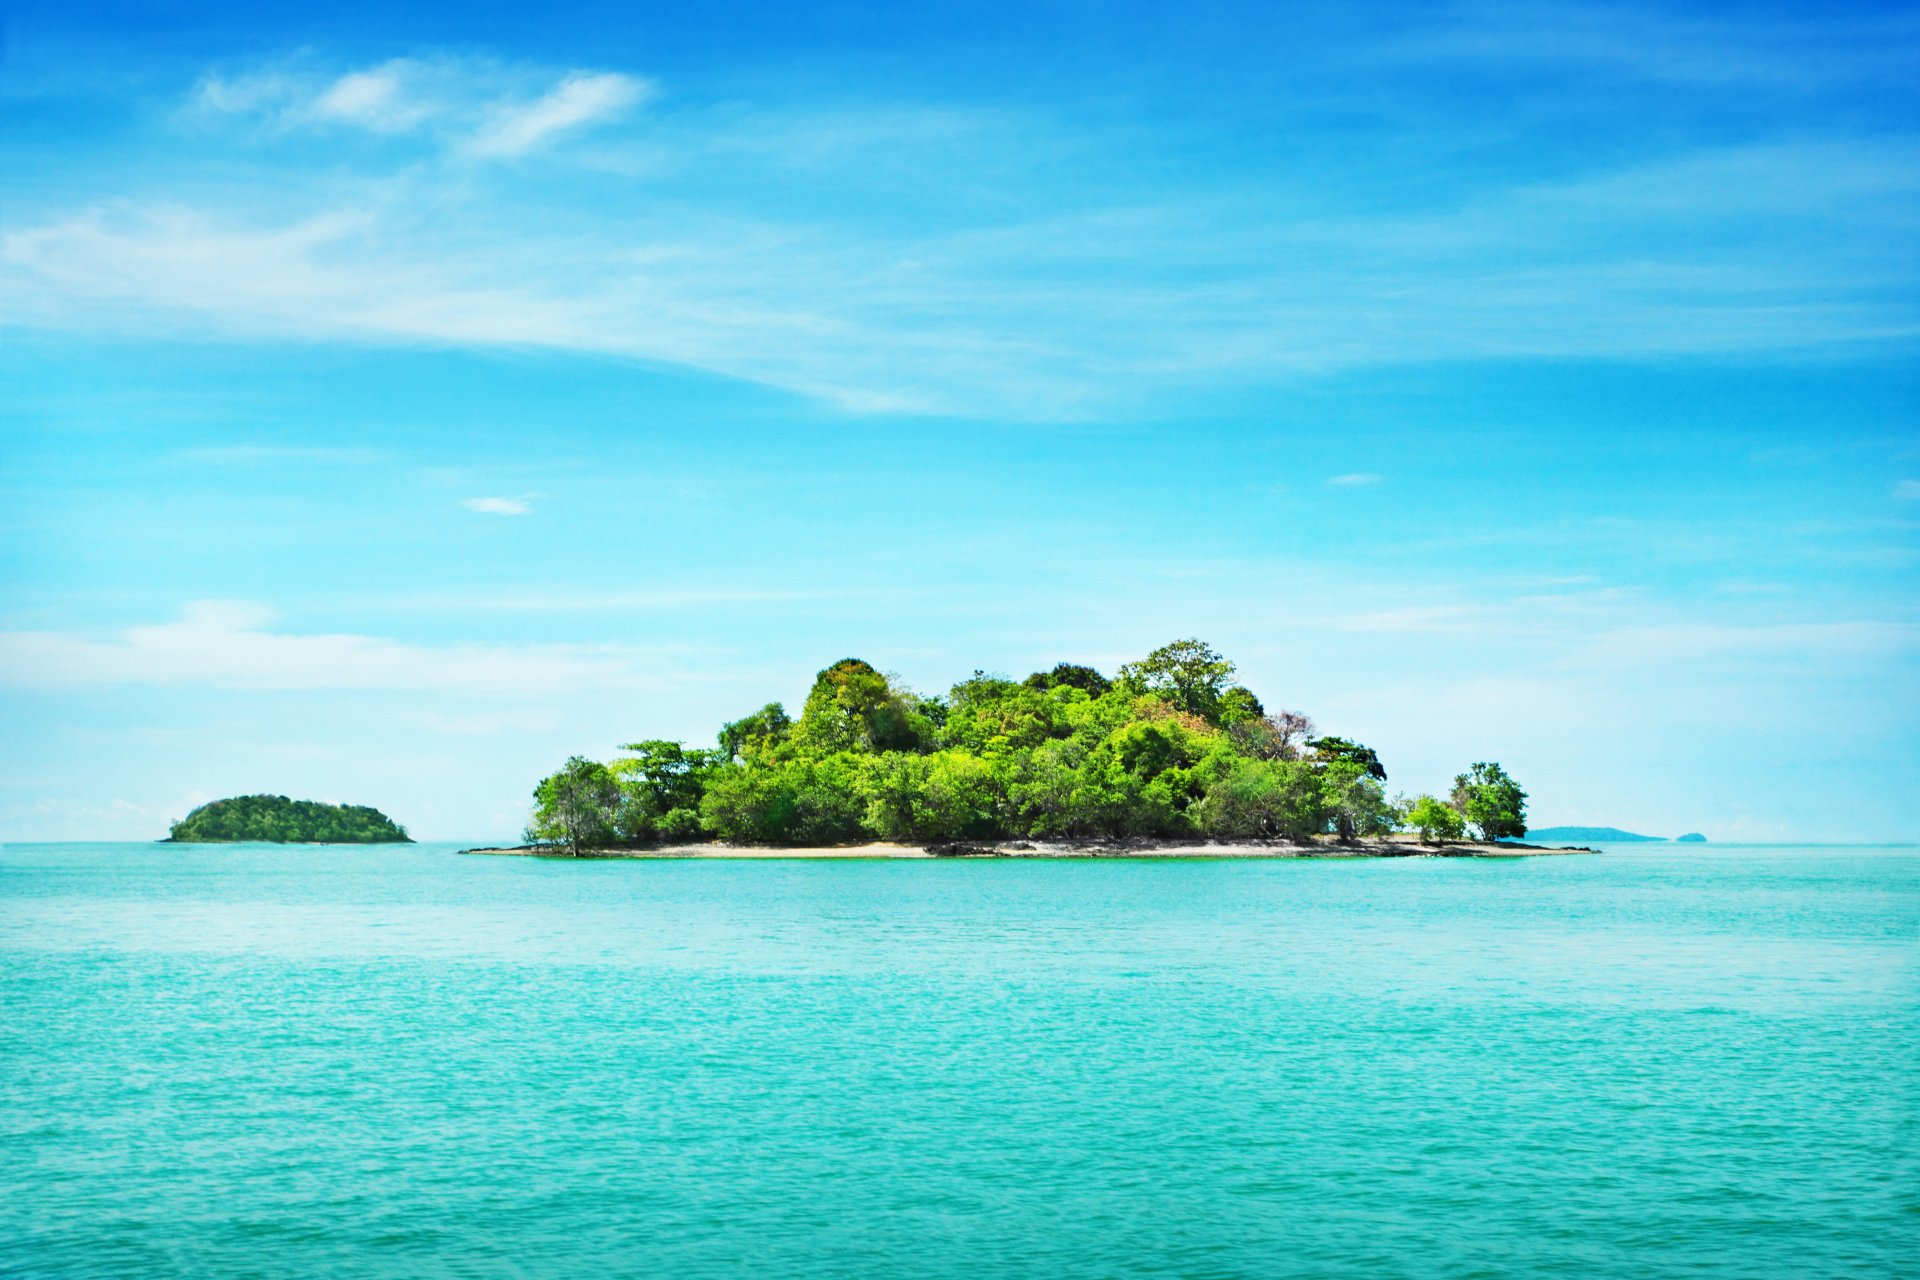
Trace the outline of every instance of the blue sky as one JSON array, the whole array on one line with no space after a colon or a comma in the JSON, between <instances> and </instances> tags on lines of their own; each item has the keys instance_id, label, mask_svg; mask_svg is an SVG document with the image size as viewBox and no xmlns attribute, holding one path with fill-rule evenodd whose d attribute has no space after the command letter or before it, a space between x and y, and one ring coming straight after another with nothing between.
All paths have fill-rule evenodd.
<instances>
[{"instance_id":1,"label":"blue sky","mask_svg":"<svg viewBox=\"0 0 1920 1280\"><path fill-rule=\"evenodd\" d=\"M1397 790L1439 790L1471 760L1500 759L1531 790L1535 819L1751 839L1914 839L1920 770L1915 524L1920 521L1920 12L1911 6L1261 5L615 5L522 6L13 6L0 79L0 755L0 839L149 838L198 800L257 790L376 804L429 839L514 835L532 783L563 757L650 735L705 740L719 722L776 697L796 706L816 668L852 653L934 691L980 667L1016 675L1066 659L1111 666L1186 634L1212 640L1265 698L1378 747Z\"/></svg>"}]
</instances>

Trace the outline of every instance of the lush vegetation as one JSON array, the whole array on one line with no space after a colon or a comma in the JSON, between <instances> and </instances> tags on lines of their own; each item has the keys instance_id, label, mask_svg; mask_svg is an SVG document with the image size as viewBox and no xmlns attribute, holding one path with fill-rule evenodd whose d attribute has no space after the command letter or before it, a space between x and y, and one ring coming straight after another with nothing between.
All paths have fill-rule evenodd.
<instances>
[{"instance_id":1,"label":"lush vegetation","mask_svg":"<svg viewBox=\"0 0 1920 1280\"><path fill-rule=\"evenodd\" d=\"M1234 682L1235 665L1198 640L1182 639L1106 676L1090 667L1066 663L1017 681L977 672L942 696L916 694L861 660L846 658L819 673L797 720L776 702L721 727L714 749L655 739L635 742L609 764L575 757L538 785L527 837L573 850L710 838L769 844L834 844L876 839L915 842L1051 837L1360 838L1411 828L1430 840L1458 839L1470 826L1483 840L1525 834L1525 794L1498 764L1478 763L1457 778L1449 797L1388 800L1385 768L1374 750L1347 738L1317 734L1308 716L1289 711L1269 712L1252 691Z\"/></svg>"},{"instance_id":2,"label":"lush vegetation","mask_svg":"<svg viewBox=\"0 0 1920 1280\"><path fill-rule=\"evenodd\" d=\"M249 841L287 843L410 843L405 830L372 807L334 805L311 801L298 801L275 795L255 795L220 800L198 807L170 828L170 841L182 843L204 843Z\"/></svg>"}]
</instances>

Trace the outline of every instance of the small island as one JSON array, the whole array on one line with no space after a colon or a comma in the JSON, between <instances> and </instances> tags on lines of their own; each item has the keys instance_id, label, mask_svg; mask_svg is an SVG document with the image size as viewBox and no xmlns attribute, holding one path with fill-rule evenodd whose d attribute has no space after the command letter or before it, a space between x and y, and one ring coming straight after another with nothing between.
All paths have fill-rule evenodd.
<instances>
[{"instance_id":1,"label":"small island","mask_svg":"<svg viewBox=\"0 0 1920 1280\"><path fill-rule=\"evenodd\" d=\"M183 819L171 825L169 843L219 843L254 842L320 844L358 844L413 843L404 829L373 807L294 800L278 795L252 795L219 800L195 808Z\"/></svg>"},{"instance_id":2,"label":"small island","mask_svg":"<svg viewBox=\"0 0 1920 1280\"><path fill-rule=\"evenodd\" d=\"M777 850L779 856L1146 856L1400 856L1449 852L1509 857L1548 850L1509 843L1527 834L1525 791L1497 762L1474 762L1456 777L1446 795L1387 796L1385 766L1374 749L1350 738L1320 732L1301 711L1273 710L1235 678L1236 665L1197 638L1174 641L1109 674L1069 661L1018 679L976 671L943 694L919 693L860 659L846 658L819 672L798 717L774 702L721 727L711 749L660 739L635 741L608 763L576 756L536 786L524 847L482 851L591 856L754 856L752 849Z\"/></svg>"}]
</instances>

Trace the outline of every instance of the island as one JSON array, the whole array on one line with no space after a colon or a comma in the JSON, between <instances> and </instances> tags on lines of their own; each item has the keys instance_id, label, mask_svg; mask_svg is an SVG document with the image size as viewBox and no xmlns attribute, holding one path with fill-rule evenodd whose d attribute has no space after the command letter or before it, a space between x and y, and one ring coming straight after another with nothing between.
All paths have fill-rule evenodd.
<instances>
[{"instance_id":1,"label":"island","mask_svg":"<svg viewBox=\"0 0 1920 1280\"><path fill-rule=\"evenodd\" d=\"M212 843L257 842L319 844L360 844L413 843L404 829L373 807L294 800L278 795L251 795L218 800L198 807L171 827L167 843Z\"/></svg>"},{"instance_id":2,"label":"island","mask_svg":"<svg viewBox=\"0 0 1920 1280\"><path fill-rule=\"evenodd\" d=\"M1319 732L1304 712L1268 709L1254 691L1235 681L1236 665L1199 639L1168 643L1110 675L1068 661L1018 680L977 670L942 694L919 693L861 659L846 658L819 671L797 718L776 701L720 727L713 748L654 738L633 741L609 762L576 755L536 786L524 846L480 852L591 856L1099 856L1107 855L1382 856L1443 852L1514 856L1548 850L1505 843L1526 835L1526 793L1498 762L1475 762L1457 775L1446 795L1387 796L1387 770L1375 750L1351 738Z\"/></svg>"},{"instance_id":3,"label":"island","mask_svg":"<svg viewBox=\"0 0 1920 1280\"><path fill-rule=\"evenodd\" d=\"M1640 834L1610 826L1556 826L1532 829L1531 835L1535 840L1617 843L1642 842L1670 842L1667 837ZM1695 832L1673 837L1671 843L1706 843L1706 835Z\"/></svg>"}]
</instances>

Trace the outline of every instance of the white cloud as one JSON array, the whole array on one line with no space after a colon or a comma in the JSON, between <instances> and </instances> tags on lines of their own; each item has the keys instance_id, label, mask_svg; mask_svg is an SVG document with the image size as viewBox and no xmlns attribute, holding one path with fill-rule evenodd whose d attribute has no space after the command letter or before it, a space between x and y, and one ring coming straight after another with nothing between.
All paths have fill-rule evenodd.
<instances>
[{"instance_id":1,"label":"white cloud","mask_svg":"<svg viewBox=\"0 0 1920 1280\"><path fill-rule=\"evenodd\" d=\"M282 130L348 125L381 134L405 133L432 122L448 147L490 157L520 156L563 132L613 118L652 95L653 83L635 76L606 71L574 70L538 93L532 70L480 60L442 57L428 60L404 58L330 75L297 62L238 76L209 75L199 82L192 106L215 117L249 117Z\"/></svg>"},{"instance_id":2,"label":"white cloud","mask_svg":"<svg viewBox=\"0 0 1920 1280\"><path fill-rule=\"evenodd\" d=\"M1569 658L1569 666L1644 670L1646 665L1721 662L1745 658L1760 660L1777 659L1800 663L1810 659L1841 660L1913 654L1920 649L1920 626L1891 621L1840 621L1836 622L1765 624L1680 623L1619 627L1594 636L1581 651Z\"/></svg>"},{"instance_id":3,"label":"white cloud","mask_svg":"<svg viewBox=\"0 0 1920 1280\"><path fill-rule=\"evenodd\" d=\"M283 73L264 72L237 77L209 76L201 81L194 96L195 105L206 111L225 114L255 113L281 107L300 92L299 82Z\"/></svg>"},{"instance_id":4,"label":"white cloud","mask_svg":"<svg viewBox=\"0 0 1920 1280\"><path fill-rule=\"evenodd\" d=\"M502 157L521 156L557 133L616 116L648 95L650 88L647 82L622 74L575 72L564 78L550 93L528 104L498 108L490 122L472 139L471 150L478 155Z\"/></svg>"},{"instance_id":5,"label":"white cloud","mask_svg":"<svg viewBox=\"0 0 1920 1280\"><path fill-rule=\"evenodd\" d=\"M313 100L309 114L319 119L350 123L378 132L400 132L414 127L434 113L434 105L408 94L407 89L415 64L398 59L378 67L343 74Z\"/></svg>"},{"instance_id":6,"label":"white cloud","mask_svg":"<svg viewBox=\"0 0 1920 1280\"><path fill-rule=\"evenodd\" d=\"M504 516L518 516L532 513L533 507L528 501L503 497L471 497L461 501L461 505L470 511L477 513Z\"/></svg>"},{"instance_id":7,"label":"white cloud","mask_svg":"<svg viewBox=\"0 0 1920 1280\"><path fill-rule=\"evenodd\" d=\"M1367 487L1379 484L1383 478L1379 475L1372 473L1347 473L1329 477L1327 484L1334 487Z\"/></svg>"},{"instance_id":8,"label":"white cloud","mask_svg":"<svg viewBox=\"0 0 1920 1280\"><path fill-rule=\"evenodd\" d=\"M619 645L424 645L356 633L302 634L270 629L278 614L270 607L246 601L202 601L188 604L175 621L128 628L104 640L65 631L0 631L0 685L36 689L129 685L200 686L248 690L377 689L512 694L621 689L659 689L686 676L674 674L667 651Z\"/></svg>"},{"instance_id":9,"label":"white cloud","mask_svg":"<svg viewBox=\"0 0 1920 1280\"><path fill-rule=\"evenodd\" d=\"M1901 480L1894 486L1893 496L1896 500L1905 501L1911 501L1920 500L1920 479L1909 478Z\"/></svg>"},{"instance_id":10,"label":"white cloud","mask_svg":"<svg viewBox=\"0 0 1920 1280\"><path fill-rule=\"evenodd\" d=\"M1919 333L1906 250L1920 160L1910 139L1803 141L1681 153L1651 164L1458 191L1387 214L1304 196L1261 171L1206 194L1151 186L1066 205L1050 198L1058 156L1099 156L1118 143L1005 111L929 112L908 101L856 112L688 111L591 156L599 171L593 196L562 182L517 184L511 168L479 169L462 158L515 156L632 107L650 91L646 80L610 71L545 72L468 60L414 59L324 75L295 69L201 82L201 106L294 129L326 124L397 130L413 120L446 154L396 168L384 147L357 169L346 142L326 166L254 146L180 172L235 171L248 181L197 190L185 176L157 197L12 209L0 246L0 324L176 334L184 318L221 337L538 347L680 364L824 399L856 412L996 413L1023 418L1081 418L1220 376L1261 378L1380 363L1523 357L1615 358L1910 343Z\"/></svg>"}]
</instances>

